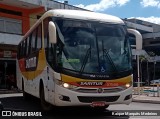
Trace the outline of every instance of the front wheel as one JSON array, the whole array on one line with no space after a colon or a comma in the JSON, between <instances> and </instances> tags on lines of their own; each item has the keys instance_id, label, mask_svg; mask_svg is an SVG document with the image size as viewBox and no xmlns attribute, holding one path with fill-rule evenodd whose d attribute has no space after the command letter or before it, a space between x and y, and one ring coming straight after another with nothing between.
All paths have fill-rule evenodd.
<instances>
[{"instance_id":1,"label":"front wheel","mask_svg":"<svg viewBox=\"0 0 160 119\"><path fill-rule=\"evenodd\" d=\"M52 109L52 105L45 101L45 94L44 89L45 88L41 87L42 89L40 91L40 98L41 106L44 111L48 111Z\"/></svg>"},{"instance_id":2,"label":"front wheel","mask_svg":"<svg viewBox=\"0 0 160 119\"><path fill-rule=\"evenodd\" d=\"M99 111L105 111L107 107L108 109L109 105L106 105L102 107L94 107L93 106L94 110Z\"/></svg>"}]
</instances>

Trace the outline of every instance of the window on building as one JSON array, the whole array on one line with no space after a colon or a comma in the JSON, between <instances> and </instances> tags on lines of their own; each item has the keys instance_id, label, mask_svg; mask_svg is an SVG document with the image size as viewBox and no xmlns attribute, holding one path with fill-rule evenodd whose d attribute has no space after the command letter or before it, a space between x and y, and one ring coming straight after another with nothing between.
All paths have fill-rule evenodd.
<instances>
[{"instance_id":1,"label":"window on building","mask_svg":"<svg viewBox=\"0 0 160 119\"><path fill-rule=\"evenodd\" d=\"M8 18L0 17L0 32L9 33L18 34L22 34L22 21L20 20Z\"/></svg>"},{"instance_id":2,"label":"window on building","mask_svg":"<svg viewBox=\"0 0 160 119\"><path fill-rule=\"evenodd\" d=\"M2 19L0 19L0 32L3 32L4 30L4 20Z\"/></svg>"}]
</instances>

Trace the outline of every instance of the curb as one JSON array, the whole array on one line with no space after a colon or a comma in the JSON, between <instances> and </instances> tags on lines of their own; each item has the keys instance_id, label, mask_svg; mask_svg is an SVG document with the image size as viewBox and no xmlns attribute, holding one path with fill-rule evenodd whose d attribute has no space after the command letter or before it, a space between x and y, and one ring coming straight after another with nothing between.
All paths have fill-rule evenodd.
<instances>
[{"instance_id":1,"label":"curb","mask_svg":"<svg viewBox=\"0 0 160 119\"><path fill-rule=\"evenodd\" d=\"M144 100L136 99L132 99L132 102L135 102L146 103L159 104L160 104L160 101L154 100Z\"/></svg>"},{"instance_id":2,"label":"curb","mask_svg":"<svg viewBox=\"0 0 160 119\"><path fill-rule=\"evenodd\" d=\"M22 91L16 90L0 90L0 94L9 94L18 93L22 93Z\"/></svg>"},{"instance_id":3,"label":"curb","mask_svg":"<svg viewBox=\"0 0 160 119\"><path fill-rule=\"evenodd\" d=\"M1 94L0 96L0 100L2 98L15 97L19 97L20 95L20 97L24 95L21 93L10 93L8 94Z\"/></svg>"}]
</instances>

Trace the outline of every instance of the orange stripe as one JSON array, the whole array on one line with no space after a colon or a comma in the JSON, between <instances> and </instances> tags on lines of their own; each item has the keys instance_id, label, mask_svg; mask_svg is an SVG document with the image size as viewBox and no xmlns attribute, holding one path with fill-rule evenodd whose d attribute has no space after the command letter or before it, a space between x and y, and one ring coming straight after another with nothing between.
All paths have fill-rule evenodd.
<instances>
[{"instance_id":1,"label":"orange stripe","mask_svg":"<svg viewBox=\"0 0 160 119\"><path fill-rule=\"evenodd\" d=\"M46 65L45 52L45 50L43 49L39 51L39 56L38 57L39 59L38 60L37 69L34 71L26 71L25 64L25 59L20 59L19 62L19 66L21 73L22 71L23 76L29 80L33 80L34 79L38 76L43 72L45 67L46 67L47 63Z\"/></svg>"},{"instance_id":2,"label":"orange stripe","mask_svg":"<svg viewBox=\"0 0 160 119\"><path fill-rule=\"evenodd\" d=\"M22 18L23 17L14 15L2 13L0 11L0 17L3 17L15 19L22 20Z\"/></svg>"},{"instance_id":3,"label":"orange stripe","mask_svg":"<svg viewBox=\"0 0 160 119\"><path fill-rule=\"evenodd\" d=\"M26 9L18 7L8 5L2 4L0 4L0 7L4 9L15 11L21 12L22 14L22 16L18 16L10 14L2 13L0 11L0 16L3 17L15 19L22 20L22 34L24 35L30 28L30 22L29 18L30 20L29 16L30 14L39 13L44 13L45 11L44 7L41 6L37 8L30 9Z\"/></svg>"},{"instance_id":4,"label":"orange stripe","mask_svg":"<svg viewBox=\"0 0 160 119\"><path fill-rule=\"evenodd\" d=\"M0 4L0 7L5 9L10 10L22 12L25 12L29 10L22 8L8 5L2 4Z\"/></svg>"},{"instance_id":5,"label":"orange stripe","mask_svg":"<svg viewBox=\"0 0 160 119\"><path fill-rule=\"evenodd\" d=\"M28 12L23 12L22 17L22 22L23 20L22 25L22 31L23 35L30 29L30 25L29 16Z\"/></svg>"},{"instance_id":6,"label":"orange stripe","mask_svg":"<svg viewBox=\"0 0 160 119\"><path fill-rule=\"evenodd\" d=\"M22 14L22 16L18 16L10 14L2 13L0 13L0 16L14 19L22 20L22 34L24 35L29 29L30 28L29 23L29 10L27 9L17 7L13 6L6 5L2 4L0 4L1 8L9 10L21 12Z\"/></svg>"},{"instance_id":7,"label":"orange stripe","mask_svg":"<svg viewBox=\"0 0 160 119\"><path fill-rule=\"evenodd\" d=\"M61 74L62 80L62 81L67 83L74 82L91 82L94 80L88 79L83 79L70 76L63 74ZM96 81L95 79L94 82L101 82L99 81L108 82L118 82L127 83L131 81L131 75L129 75L129 76L117 79L109 80L99 80L98 77Z\"/></svg>"},{"instance_id":8,"label":"orange stripe","mask_svg":"<svg viewBox=\"0 0 160 119\"><path fill-rule=\"evenodd\" d=\"M123 82L106 82L108 81L104 82L104 85L100 86L91 85L93 86L89 85L80 85L76 82L71 82L68 84L74 85L79 87L83 87L94 88L100 88L113 87L121 86L127 84ZM100 80L99 82L101 82Z\"/></svg>"}]
</instances>

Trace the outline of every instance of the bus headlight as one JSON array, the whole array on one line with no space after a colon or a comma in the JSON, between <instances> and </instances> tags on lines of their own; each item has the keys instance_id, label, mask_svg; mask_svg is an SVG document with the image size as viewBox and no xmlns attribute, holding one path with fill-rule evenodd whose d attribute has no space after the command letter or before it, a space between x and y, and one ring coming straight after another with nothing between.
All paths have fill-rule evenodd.
<instances>
[{"instance_id":1,"label":"bus headlight","mask_svg":"<svg viewBox=\"0 0 160 119\"><path fill-rule=\"evenodd\" d=\"M69 84L70 83L64 83L63 81L62 85L63 87L69 89L73 89L77 88L77 86Z\"/></svg>"},{"instance_id":2,"label":"bus headlight","mask_svg":"<svg viewBox=\"0 0 160 119\"><path fill-rule=\"evenodd\" d=\"M132 86L132 81L130 82L125 84L125 87L128 88Z\"/></svg>"},{"instance_id":3,"label":"bus headlight","mask_svg":"<svg viewBox=\"0 0 160 119\"><path fill-rule=\"evenodd\" d=\"M130 86L130 84L128 82L125 86L127 87L125 88L129 88Z\"/></svg>"},{"instance_id":4,"label":"bus headlight","mask_svg":"<svg viewBox=\"0 0 160 119\"><path fill-rule=\"evenodd\" d=\"M69 88L71 86L67 83L64 83L62 84L64 88Z\"/></svg>"},{"instance_id":5,"label":"bus headlight","mask_svg":"<svg viewBox=\"0 0 160 119\"><path fill-rule=\"evenodd\" d=\"M72 89L77 88L77 86L69 84L70 83L66 83L60 80L56 80L56 84L63 87L68 89Z\"/></svg>"}]
</instances>

